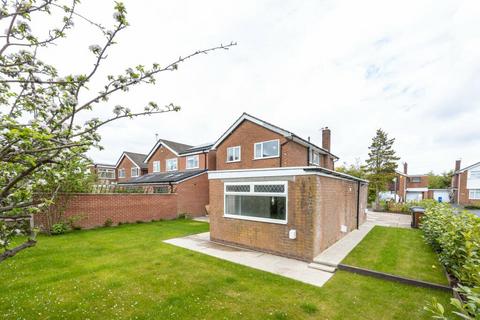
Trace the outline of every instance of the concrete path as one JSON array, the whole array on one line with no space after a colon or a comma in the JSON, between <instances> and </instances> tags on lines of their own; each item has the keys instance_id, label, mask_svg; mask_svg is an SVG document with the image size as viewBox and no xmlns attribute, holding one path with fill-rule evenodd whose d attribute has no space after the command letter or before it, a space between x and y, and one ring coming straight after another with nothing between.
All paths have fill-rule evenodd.
<instances>
[{"instance_id":1,"label":"concrete path","mask_svg":"<svg viewBox=\"0 0 480 320\"><path fill-rule=\"evenodd\" d=\"M334 275L332 273L310 268L309 263L265 253L220 244L210 241L208 232L180 238L169 239L163 242L170 244L212 256L246 266L276 274L316 286L321 287Z\"/></svg>"},{"instance_id":2,"label":"concrete path","mask_svg":"<svg viewBox=\"0 0 480 320\"><path fill-rule=\"evenodd\" d=\"M367 215L367 223L371 223L375 225L384 226L396 227L407 228L411 228L411 223L412 217L408 214L399 214L379 212L369 211Z\"/></svg>"}]
</instances>

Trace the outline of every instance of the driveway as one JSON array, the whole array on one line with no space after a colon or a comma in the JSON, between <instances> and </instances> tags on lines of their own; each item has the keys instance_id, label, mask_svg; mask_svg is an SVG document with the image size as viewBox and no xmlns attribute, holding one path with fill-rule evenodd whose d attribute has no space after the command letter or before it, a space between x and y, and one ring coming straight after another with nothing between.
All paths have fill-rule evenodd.
<instances>
[{"instance_id":1,"label":"driveway","mask_svg":"<svg viewBox=\"0 0 480 320\"><path fill-rule=\"evenodd\" d=\"M480 210L466 209L461 208L463 207L456 205L454 205L452 206L460 210L464 210L474 214L480 217Z\"/></svg>"}]
</instances>

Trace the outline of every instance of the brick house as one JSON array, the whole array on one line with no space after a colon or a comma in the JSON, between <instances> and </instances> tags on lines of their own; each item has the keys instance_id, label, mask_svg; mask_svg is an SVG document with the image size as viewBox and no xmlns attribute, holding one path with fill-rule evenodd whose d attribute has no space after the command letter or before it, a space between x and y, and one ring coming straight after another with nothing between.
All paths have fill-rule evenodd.
<instances>
[{"instance_id":1,"label":"brick house","mask_svg":"<svg viewBox=\"0 0 480 320\"><path fill-rule=\"evenodd\" d=\"M116 166L113 164L109 164L93 163L89 168L91 173L94 174L97 178L97 182L100 184L113 184L117 182Z\"/></svg>"},{"instance_id":2,"label":"brick house","mask_svg":"<svg viewBox=\"0 0 480 320\"><path fill-rule=\"evenodd\" d=\"M426 174L408 174L408 165L405 161L404 165L403 172L397 172L394 182L390 183L389 188L389 195L396 193L398 202L419 201L425 199L434 199L438 201L450 202L450 193L448 189L429 189L429 176ZM393 196L389 197L393 199Z\"/></svg>"},{"instance_id":3,"label":"brick house","mask_svg":"<svg viewBox=\"0 0 480 320\"><path fill-rule=\"evenodd\" d=\"M124 151L115 165L118 183L125 182L133 178L141 176L147 173L148 171L147 165L144 162L146 155L137 153L129 152Z\"/></svg>"},{"instance_id":4,"label":"brick house","mask_svg":"<svg viewBox=\"0 0 480 320\"><path fill-rule=\"evenodd\" d=\"M307 261L312 261L314 257L352 230L357 228L366 220L367 181L334 171L334 163L338 158L330 152L330 130L326 127L322 133L322 147L300 137L291 132L245 113L211 146L216 152L216 170L208 173L210 184L210 235L212 240L250 248Z\"/></svg>"},{"instance_id":5,"label":"brick house","mask_svg":"<svg viewBox=\"0 0 480 320\"><path fill-rule=\"evenodd\" d=\"M451 187L454 200L454 203L461 205L480 205L480 161L474 164L461 169L461 160L457 160L455 164L455 169L454 174L452 178L452 183Z\"/></svg>"},{"instance_id":6,"label":"brick house","mask_svg":"<svg viewBox=\"0 0 480 320\"><path fill-rule=\"evenodd\" d=\"M146 193L167 193L176 194L175 205L178 214L187 214L193 216L206 215L206 206L209 202L209 187L207 171L215 168L215 152L211 152L212 143L193 146L163 139L159 139L148 155L143 156L143 166L147 169L147 173L118 183L122 186L133 186L142 187Z\"/></svg>"}]
</instances>

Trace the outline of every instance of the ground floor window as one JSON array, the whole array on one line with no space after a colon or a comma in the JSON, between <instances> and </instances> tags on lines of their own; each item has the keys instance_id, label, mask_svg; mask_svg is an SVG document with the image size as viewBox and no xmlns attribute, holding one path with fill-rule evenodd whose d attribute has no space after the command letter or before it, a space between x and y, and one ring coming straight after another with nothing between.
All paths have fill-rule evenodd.
<instances>
[{"instance_id":1,"label":"ground floor window","mask_svg":"<svg viewBox=\"0 0 480 320\"><path fill-rule=\"evenodd\" d=\"M224 215L227 217L277 223L287 223L287 211L288 182L281 182L271 182L225 183L225 198Z\"/></svg>"},{"instance_id":2,"label":"ground floor window","mask_svg":"<svg viewBox=\"0 0 480 320\"><path fill-rule=\"evenodd\" d=\"M476 200L480 200L480 189L470 189L469 192L469 199Z\"/></svg>"}]
</instances>

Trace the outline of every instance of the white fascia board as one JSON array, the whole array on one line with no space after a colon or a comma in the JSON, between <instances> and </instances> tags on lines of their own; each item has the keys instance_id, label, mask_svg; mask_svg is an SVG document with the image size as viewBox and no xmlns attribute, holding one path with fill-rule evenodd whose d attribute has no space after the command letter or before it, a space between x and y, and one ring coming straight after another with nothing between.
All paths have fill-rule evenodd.
<instances>
[{"instance_id":1,"label":"white fascia board","mask_svg":"<svg viewBox=\"0 0 480 320\"><path fill-rule=\"evenodd\" d=\"M162 145L164 146L178 157L179 155L178 153L161 140L159 140L155 145L154 147L147 156L144 161L144 163L148 163L148 161L153 155L156 151Z\"/></svg>"},{"instance_id":2,"label":"white fascia board","mask_svg":"<svg viewBox=\"0 0 480 320\"><path fill-rule=\"evenodd\" d=\"M303 170L312 167L290 167L286 168L285 167L281 168L275 168L253 169L226 170L216 171L208 171L208 180L225 179L231 179L254 178L275 177L298 176L314 175L326 177L335 179L349 181L353 180L346 178L316 171L309 170L309 171Z\"/></svg>"},{"instance_id":3,"label":"white fascia board","mask_svg":"<svg viewBox=\"0 0 480 320\"><path fill-rule=\"evenodd\" d=\"M290 136L290 132L281 129L277 127L273 126L258 119L252 117L247 114L243 114L215 143L211 148L212 149L216 149L221 142L227 137L245 120L247 120L272 131L280 134L286 137L286 136Z\"/></svg>"}]
</instances>

